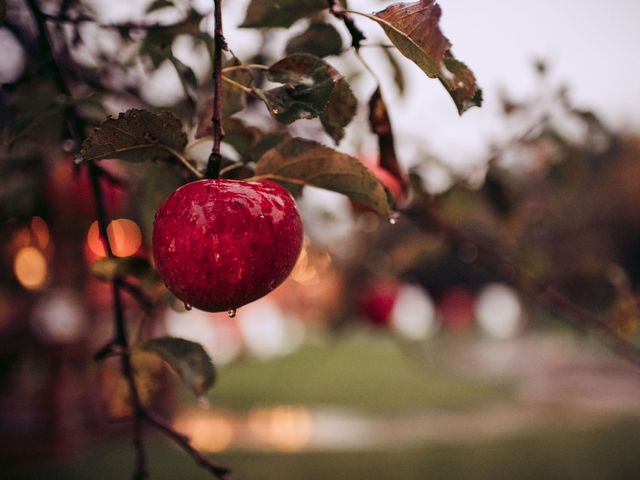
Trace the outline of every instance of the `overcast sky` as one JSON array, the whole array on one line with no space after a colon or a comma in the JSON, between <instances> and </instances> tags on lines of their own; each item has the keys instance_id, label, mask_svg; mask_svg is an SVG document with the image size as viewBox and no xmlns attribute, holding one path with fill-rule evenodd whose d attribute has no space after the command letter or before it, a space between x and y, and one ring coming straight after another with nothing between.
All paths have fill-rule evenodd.
<instances>
[{"instance_id":1,"label":"overcast sky","mask_svg":"<svg viewBox=\"0 0 640 480\"><path fill-rule=\"evenodd\" d=\"M410 80L407 100L390 105L391 116L397 132L398 146L406 163L414 163L412 147L417 136L425 147L450 162L463 164L484 158L487 144L501 126L498 120L498 93L501 87L516 94L533 93L534 76L530 67L534 58L545 58L552 67L552 79L569 85L574 104L599 111L612 126L640 129L640 61L637 49L640 44L640 0L616 0L609 2L590 0L511 0L440 0L443 12L441 27L452 42L455 55L471 67L484 91L485 105L480 109L472 109L459 118L450 98L437 81L430 80L411 62L403 59L402 65ZM230 46L242 58L243 52L252 52L260 38L254 31L234 28L241 22L248 0L228 0L223 3L226 35ZM144 11L145 2L128 0L94 0L104 6L104 21L123 21ZM367 12L376 11L393 2L376 0L349 0L351 9ZM379 26L364 18L357 18L357 23L368 35L370 41L386 41ZM364 79L356 92L364 104L374 88L373 82ZM383 92L388 99L394 99L395 88L383 71ZM351 56L344 61L330 59L339 69L360 68ZM362 53L373 66L380 65L379 53L374 49L365 49ZM357 143L353 136L362 129L353 128L344 146ZM165 99L170 96L169 88L160 82L157 86ZM203 10L211 9L210 0L196 0ZM174 78L175 93L180 95L180 86ZM176 75L167 64L169 75ZM282 40L289 35L279 35Z\"/></svg>"}]
</instances>

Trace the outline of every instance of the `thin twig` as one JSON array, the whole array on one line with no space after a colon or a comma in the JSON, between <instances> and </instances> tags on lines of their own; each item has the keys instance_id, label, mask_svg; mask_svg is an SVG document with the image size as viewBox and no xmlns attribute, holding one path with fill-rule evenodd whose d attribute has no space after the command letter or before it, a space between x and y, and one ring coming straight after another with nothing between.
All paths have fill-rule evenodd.
<instances>
[{"instance_id":1,"label":"thin twig","mask_svg":"<svg viewBox=\"0 0 640 480\"><path fill-rule=\"evenodd\" d=\"M226 480L231 471L226 467L216 463L206 457L191 445L188 437L176 431L169 423L146 408L142 407L139 412L149 424L162 432L169 437L193 458L195 462L210 472L220 480Z\"/></svg>"},{"instance_id":2,"label":"thin twig","mask_svg":"<svg viewBox=\"0 0 640 480\"><path fill-rule=\"evenodd\" d=\"M242 70L269 70L269 66L261 64L245 64L241 65L234 65L222 68L222 73L225 73L233 71Z\"/></svg>"},{"instance_id":3,"label":"thin twig","mask_svg":"<svg viewBox=\"0 0 640 480\"><path fill-rule=\"evenodd\" d=\"M170 437L175 441L200 464L221 480L226 480L230 470L207 459L190 445L188 438L175 431L170 425L150 411L142 404L135 380L133 367L130 356L125 317L120 288L127 288L130 294L134 291L119 279L113 279L112 285L115 337L113 342L105 347L105 351L114 347L121 352L121 367L128 384L133 408L133 441L136 457L134 480L144 480L148 477L147 458L143 440L142 428L144 420ZM39 45L43 54L50 59L53 79L59 90L67 96L71 97L70 91L63 77L58 64L53 53L52 44L45 22L45 17L35 0L25 0L34 17L39 34ZM91 184L97 211L99 231L109 258L115 256L107 233L109 218L105 205L104 194L100 180L102 172L94 162L88 164ZM82 143L81 124L80 119L74 107L70 106L65 110L69 132L78 146ZM144 297L135 294L139 300Z\"/></svg>"},{"instance_id":4,"label":"thin twig","mask_svg":"<svg viewBox=\"0 0 640 480\"><path fill-rule=\"evenodd\" d=\"M125 318L118 280L112 280L112 294L115 329L115 344L122 349L121 368L128 385L131 398L131 402L134 407L133 424L133 443L136 454L136 464L133 480L145 480L148 476L146 457L142 434L142 416L138 414L138 407L142 404L135 380L133 368L128 350L129 346L128 342ZM110 220L107 213L102 189L97 171L93 162L88 166L97 215L100 235L109 258L115 258L107 231L107 227Z\"/></svg>"},{"instance_id":5,"label":"thin twig","mask_svg":"<svg viewBox=\"0 0 640 480\"><path fill-rule=\"evenodd\" d=\"M239 89L248 94L255 94L255 90L251 87L248 87L237 82L233 80L226 76L222 76L222 80Z\"/></svg>"},{"instance_id":6,"label":"thin twig","mask_svg":"<svg viewBox=\"0 0 640 480\"><path fill-rule=\"evenodd\" d=\"M362 31L357 27L353 19L343 7L339 5L337 0L327 0L330 13L333 15L344 23L352 38L352 47L357 51L359 50L362 41L366 39L366 37Z\"/></svg>"},{"instance_id":7,"label":"thin twig","mask_svg":"<svg viewBox=\"0 0 640 480\"><path fill-rule=\"evenodd\" d=\"M213 111L212 115L213 139L213 143L211 153L208 160L206 174L206 178L218 178L222 159L220 151L223 136L222 127L222 51L228 49L223 33L221 6L221 0L214 0L214 48L213 71Z\"/></svg>"}]
</instances>

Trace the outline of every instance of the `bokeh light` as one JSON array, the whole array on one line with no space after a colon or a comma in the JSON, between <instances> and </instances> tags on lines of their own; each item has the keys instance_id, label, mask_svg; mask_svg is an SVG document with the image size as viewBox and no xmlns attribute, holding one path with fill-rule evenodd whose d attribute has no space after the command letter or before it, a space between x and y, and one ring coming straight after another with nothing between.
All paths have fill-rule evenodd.
<instances>
[{"instance_id":1,"label":"bokeh light","mask_svg":"<svg viewBox=\"0 0 640 480\"><path fill-rule=\"evenodd\" d=\"M48 279L48 270L46 258L42 252L36 248L31 246L21 248L17 253L14 259L14 273L17 279L23 287L29 290L39 290L45 287Z\"/></svg>"},{"instance_id":2,"label":"bokeh light","mask_svg":"<svg viewBox=\"0 0 640 480\"><path fill-rule=\"evenodd\" d=\"M142 235L140 229L136 223L128 219L116 219L111 222L107 228L107 233L114 255L118 257L127 257L135 254L139 249L142 243ZM87 236L87 243L90 251L95 255L99 257L106 257L106 252L100 234L98 222L95 220L89 229Z\"/></svg>"},{"instance_id":3,"label":"bokeh light","mask_svg":"<svg viewBox=\"0 0 640 480\"><path fill-rule=\"evenodd\" d=\"M419 286L411 284L405 284L400 286L391 314L391 327L400 335L410 340L420 340L428 337L434 334L437 329L436 313L433 301L426 291Z\"/></svg>"},{"instance_id":4,"label":"bokeh light","mask_svg":"<svg viewBox=\"0 0 640 480\"><path fill-rule=\"evenodd\" d=\"M523 309L519 298L516 291L512 288L503 284L489 284L478 294L475 307L476 316L479 325L486 334L494 338L505 339L511 338L521 331L523 320Z\"/></svg>"},{"instance_id":5,"label":"bokeh light","mask_svg":"<svg viewBox=\"0 0 640 480\"><path fill-rule=\"evenodd\" d=\"M176 418L173 425L175 429L189 438L190 442L196 449L208 452L219 452L225 450L231 443L234 437L234 433L233 426L230 420L224 415L211 412L201 411L183 412Z\"/></svg>"},{"instance_id":6,"label":"bokeh light","mask_svg":"<svg viewBox=\"0 0 640 480\"><path fill-rule=\"evenodd\" d=\"M309 411L306 407L286 406L280 406L272 408L260 408L250 411L248 417L249 427L257 438L271 447L282 451L297 451L303 449L308 443L311 437L312 429L312 419Z\"/></svg>"},{"instance_id":7,"label":"bokeh light","mask_svg":"<svg viewBox=\"0 0 640 480\"><path fill-rule=\"evenodd\" d=\"M81 339L87 328L87 314L81 297L75 290L59 288L48 291L35 305L31 317L31 330L43 343L72 343Z\"/></svg>"}]
</instances>

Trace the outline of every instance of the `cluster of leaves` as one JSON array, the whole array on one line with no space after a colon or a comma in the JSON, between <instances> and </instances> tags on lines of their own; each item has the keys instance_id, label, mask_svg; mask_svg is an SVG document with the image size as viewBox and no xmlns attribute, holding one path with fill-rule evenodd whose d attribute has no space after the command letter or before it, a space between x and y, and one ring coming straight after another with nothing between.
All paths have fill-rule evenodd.
<instances>
[{"instance_id":1,"label":"cluster of leaves","mask_svg":"<svg viewBox=\"0 0 640 480\"><path fill-rule=\"evenodd\" d=\"M245 62L229 51L223 60L222 119L226 148L221 171L222 177L252 180L272 178L298 193L307 185L339 192L387 218L396 207L393 197L369 169L353 156L336 149L358 112L358 100L344 75L326 58L346 54L339 23L344 22L357 50L364 37L356 28L352 15L375 22L400 53L445 87L459 112L481 104L481 92L471 71L451 54L451 44L438 27L442 10L434 0L421 0L411 3L396 3L372 15L348 10L346 2L317 0L251 0L241 27L266 31L305 22L306 30L289 38L281 58L269 58L264 50ZM0 124L1 147L9 152L38 137L43 118L54 114L68 117L71 110L77 118L71 128L83 138L77 156L77 164L114 159L130 164L148 164L153 169L147 183L161 177L167 164L183 171L168 170L173 178L167 185L203 177L204 166L194 154L195 146L212 137L211 121L213 106L209 81L201 82L192 68L177 57L173 50L177 37L186 36L205 47L213 69L215 52L214 39L201 25L210 17L191 8L185 10L170 0L155 0L147 8L147 15L171 11L180 19L172 23L143 23L101 24L87 5L64 1L61 12L36 16L51 32L64 33L56 44L54 69L48 54L24 36L25 49L35 56L24 75L12 86L14 94L1 97L2 106L17 114ZM160 355L199 396L214 383L214 371L201 346L177 339L155 339L140 348ZM166 112L148 108L141 93L142 81L132 74L139 66L154 72L169 63L177 73L185 98ZM378 139L381 167L399 181L406 194L408 182L395 153L393 132L382 90L378 86L369 99L369 125ZM94 275L112 281L152 278L150 265L136 258L125 260L112 258L92 265ZM287 127L294 122L315 119L335 145L330 147L312 139L292 136ZM103 119L109 99L128 100L130 108L116 116ZM89 37L87 25L93 27L96 39L106 31L117 44L106 50ZM402 88L402 72L386 45L382 45L398 84ZM97 68L79 60L83 49L92 49L99 61ZM5 19L11 30L20 33L28 11L21 17ZM250 114L264 117L260 127L248 121ZM48 101L32 101L38 91ZM69 137L62 127L58 144ZM82 95L56 95L65 90ZM68 88L60 89L60 82L69 82ZM25 101L34 108L24 108Z\"/></svg>"}]
</instances>

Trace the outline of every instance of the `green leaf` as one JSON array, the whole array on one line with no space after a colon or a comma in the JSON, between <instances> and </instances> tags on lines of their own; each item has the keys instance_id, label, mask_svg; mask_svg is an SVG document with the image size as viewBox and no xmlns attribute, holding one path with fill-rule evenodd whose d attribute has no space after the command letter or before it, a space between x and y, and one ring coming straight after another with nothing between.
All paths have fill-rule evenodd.
<instances>
[{"instance_id":1,"label":"green leaf","mask_svg":"<svg viewBox=\"0 0 640 480\"><path fill-rule=\"evenodd\" d=\"M453 98L460 114L472 106L480 106L482 102L481 90L477 87L474 75L466 65L454 58L450 51L451 43L442 33L439 27L441 9L435 0L422 0L411 3L396 3L373 15L364 15L380 24L389 38L402 54L414 62L431 78L438 78Z\"/></svg>"},{"instance_id":2,"label":"green leaf","mask_svg":"<svg viewBox=\"0 0 640 480\"><path fill-rule=\"evenodd\" d=\"M229 118L224 120L223 124L225 132L224 141L233 147L240 155L244 162L256 162L265 152L283 141L287 136L286 132L265 132L257 127L245 125L241 120L234 118Z\"/></svg>"},{"instance_id":3,"label":"green leaf","mask_svg":"<svg viewBox=\"0 0 640 480\"><path fill-rule=\"evenodd\" d=\"M187 143L187 136L182 130L182 123L168 111L155 114L145 110L132 109L119 114L118 118L109 118L91 132L83 143L80 152L77 162L99 160L108 158L128 161L167 160L175 157L175 152L179 153L183 151Z\"/></svg>"},{"instance_id":4,"label":"green leaf","mask_svg":"<svg viewBox=\"0 0 640 480\"><path fill-rule=\"evenodd\" d=\"M223 117L227 117L246 109L246 93L240 89L232 85L227 82L223 82L222 89L222 113ZM250 87L253 81L253 77L250 71L245 69L238 69L226 73L225 76L237 83L245 86ZM224 66L228 67L238 66L242 63L236 58L232 58Z\"/></svg>"},{"instance_id":5,"label":"green leaf","mask_svg":"<svg viewBox=\"0 0 640 480\"><path fill-rule=\"evenodd\" d=\"M280 144L266 152L258 162L256 168L256 176L276 180L284 183L300 185L308 185L333 191L344 194L368 206L377 212L388 217L390 213L390 199L384 187L362 163L356 158L337 151L313 141L299 138L293 138Z\"/></svg>"},{"instance_id":6,"label":"green leaf","mask_svg":"<svg viewBox=\"0 0 640 480\"><path fill-rule=\"evenodd\" d=\"M182 87L186 97L193 109L197 103L197 98L198 82L194 71L171 53L168 58L174 67L178 75Z\"/></svg>"},{"instance_id":7,"label":"green leaf","mask_svg":"<svg viewBox=\"0 0 640 480\"><path fill-rule=\"evenodd\" d=\"M271 81L284 84L283 86L268 90L256 89L256 94L264 101L273 117L281 123L289 124L299 119L309 119L317 117L323 112L338 80L342 78L336 70L320 58L309 54L294 54L284 58L273 65L266 71L267 78Z\"/></svg>"},{"instance_id":8,"label":"green leaf","mask_svg":"<svg viewBox=\"0 0 640 480\"><path fill-rule=\"evenodd\" d=\"M90 268L91 273L102 280L110 281L128 276L140 278L144 277L155 276L155 271L147 259L140 257L130 257L126 258L104 258L91 263Z\"/></svg>"},{"instance_id":9,"label":"green leaf","mask_svg":"<svg viewBox=\"0 0 640 480\"><path fill-rule=\"evenodd\" d=\"M158 10L175 6L173 2L169 0L154 0L147 8L146 13L151 13Z\"/></svg>"},{"instance_id":10,"label":"green leaf","mask_svg":"<svg viewBox=\"0 0 640 480\"><path fill-rule=\"evenodd\" d=\"M344 136L344 129L352 120L356 114L357 110L358 102L346 80L342 78L336 84L324 110L320 115L321 122L326 132L330 135L337 145L341 141Z\"/></svg>"},{"instance_id":11,"label":"green leaf","mask_svg":"<svg viewBox=\"0 0 640 480\"><path fill-rule=\"evenodd\" d=\"M143 350L155 353L168 363L171 368L176 372L185 384L194 391L197 396L203 395L214 385L216 378L216 372L213 364L209 356L202 346L198 343L179 338L171 337L161 337L145 342L141 347Z\"/></svg>"},{"instance_id":12,"label":"green leaf","mask_svg":"<svg viewBox=\"0 0 640 480\"><path fill-rule=\"evenodd\" d=\"M307 53L322 57L333 55L338 55L342 52L343 48L342 38L336 29L332 25L322 22L312 22L306 31L290 39L287 44L285 52L289 55L296 53Z\"/></svg>"},{"instance_id":13,"label":"green leaf","mask_svg":"<svg viewBox=\"0 0 640 480\"><path fill-rule=\"evenodd\" d=\"M184 34L192 35L197 38L201 38L199 25L203 17L196 11L191 9L184 20L171 25L158 25L147 28L147 33L140 46L139 52L141 56L147 57L155 68L159 67L161 63L168 59L172 56L172 45L177 36Z\"/></svg>"},{"instance_id":14,"label":"green leaf","mask_svg":"<svg viewBox=\"0 0 640 480\"><path fill-rule=\"evenodd\" d=\"M282 27L287 28L299 19L313 14L327 8L327 2L324 0L252 0L248 7L246 15L240 27L245 28L276 27Z\"/></svg>"}]
</instances>

